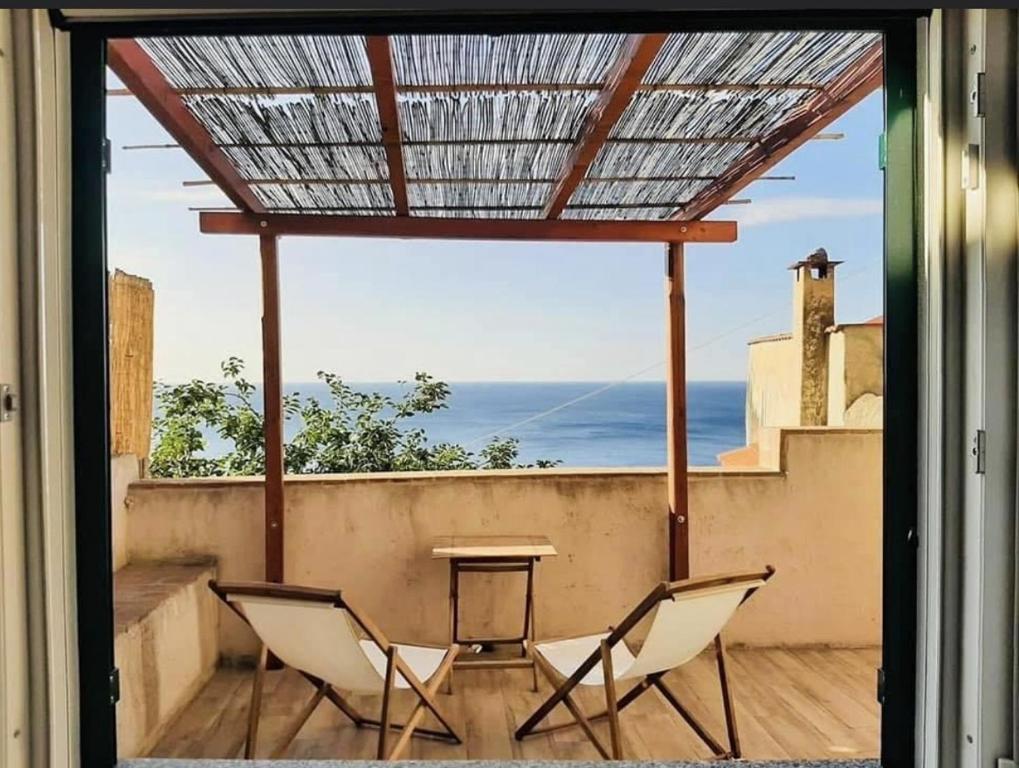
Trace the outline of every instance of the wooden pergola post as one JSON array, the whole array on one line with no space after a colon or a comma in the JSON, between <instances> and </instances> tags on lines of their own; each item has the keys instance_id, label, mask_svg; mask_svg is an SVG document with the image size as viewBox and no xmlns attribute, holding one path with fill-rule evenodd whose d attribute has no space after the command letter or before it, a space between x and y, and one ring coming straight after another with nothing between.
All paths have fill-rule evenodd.
<instances>
[{"instance_id":1,"label":"wooden pergola post","mask_svg":"<svg viewBox=\"0 0 1019 768\"><path fill-rule=\"evenodd\" d=\"M260 247L263 316L262 321L263 387L265 474L264 489L265 515L265 581L282 583L284 576L283 553L284 545L283 430L280 330L278 247L277 236L263 235L259 237Z\"/></svg>"},{"instance_id":2,"label":"wooden pergola post","mask_svg":"<svg viewBox=\"0 0 1019 768\"><path fill-rule=\"evenodd\" d=\"M673 242L667 245L666 262L667 370L667 445L669 525L669 578L676 581L690 576L689 546L687 423L686 376L686 344L684 258L683 243Z\"/></svg>"}]
</instances>

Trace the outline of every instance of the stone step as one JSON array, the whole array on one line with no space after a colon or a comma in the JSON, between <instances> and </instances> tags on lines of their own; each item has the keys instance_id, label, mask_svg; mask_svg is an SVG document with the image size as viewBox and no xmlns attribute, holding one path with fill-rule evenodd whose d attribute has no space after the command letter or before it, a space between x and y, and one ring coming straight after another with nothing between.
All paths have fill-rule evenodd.
<instances>
[{"instance_id":1,"label":"stone step","mask_svg":"<svg viewBox=\"0 0 1019 768\"><path fill-rule=\"evenodd\" d=\"M207 582L216 576L216 562L212 558L181 561L129 563L114 573L115 662L120 671L121 696L117 708L118 754L124 757L142 756L155 744L166 728L214 673L218 658L218 608L216 598L208 588Z\"/></svg>"}]
</instances>

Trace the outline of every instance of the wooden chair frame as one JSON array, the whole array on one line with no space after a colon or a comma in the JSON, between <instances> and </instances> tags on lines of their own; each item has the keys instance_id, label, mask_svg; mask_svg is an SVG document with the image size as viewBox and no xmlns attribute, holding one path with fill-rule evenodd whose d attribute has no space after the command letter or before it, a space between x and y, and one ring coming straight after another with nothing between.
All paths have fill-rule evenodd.
<instances>
[{"instance_id":1,"label":"wooden chair frame","mask_svg":"<svg viewBox=\"0 0 1019 768\"><path fill-rule=\"evenodd\" d=\"M417 644L422 647L443 648L447 651L427 685L420 680L400 656L397 648L366 615L344 598L340 591L263 582L219 582L211 580L208 587L247 624L251 625L244 613L230 601L229 596L270 598L327 604L347 611L367 637L377 645L387 657L380 717L375 719L364 716L331 685L302 670L296 670L316 687L313 695L287 728L279 744L271 752L270 759L281 757L323 698L327 699L358 727L378 728L377 759L396 760L402 755L412 737L426 738L453 744L462 744L461 738L439 708L435 697L443 681L452 670L460 646L429 646ZM245 759L253 759L256 751L262 694L269 650L263 642L253 685L244 753ZM397 672L403 677L418 699L405 723L391 722L390 711ZM445 730L436 730L420 727L427 712L431 712ZM387 742L391 730L400 735L387 754Z\"/></svg>"},{"instance_id":2,"label":"wooden chair frame","mask_svg":"<svg viewBox=\"0 0 1019 768\"><path fill-rule=\"evenodd\" d=\"M611 650L618 643L626 643L626 635L662 601L682 593L770 579L776 570L770 565L762 572L727 574L660 583L615 627L610 627L608 636L601 641L598 649L591 653L568 678L562 679L534 645L528 646L533 659L554 690L548 698L515 732L515 739L521 740L530 735L544 734L578 725L604 759L623 759L618 714L646 691L654 687L717 757L741 758L741 750L731 689L728 678L724 643L720 633L713 639L729 746L726 750L681 702L664 681L665 671L645 676L623 695L618 697L612 666ZM571 694L585 676L600 663L603 667L606 709L594 715L586 715ZM573 716L573 721L538 729L538 725L558 704L563 704ZM606 749L593 730L592 721L608 719L611 751ZM748 590L740 604L750 598L759 587Z\"/></svg>"}]
</instances>

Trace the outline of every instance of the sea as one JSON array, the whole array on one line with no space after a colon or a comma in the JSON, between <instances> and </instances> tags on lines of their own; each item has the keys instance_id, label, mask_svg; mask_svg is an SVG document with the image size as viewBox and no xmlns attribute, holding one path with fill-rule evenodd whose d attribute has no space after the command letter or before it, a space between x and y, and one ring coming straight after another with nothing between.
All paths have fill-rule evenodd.
<instances>
[{"instance_id":1,"label":"sea","mask_svg":"<svg viewBox=\"0 0 1019 768\"><path fill-rule=\"evenodd\" d=\"M666 391L664 382L599 383L595 382L473 382L449 384L451 392L445 409L409 418L404 424L424 429L430 442L456 442L476 453L492 436L519 440L519 463L527 464L542 459L558 460L563 467L660 467L666 464ZM689 465L716 466L718 453L744 446L746 382L693 381L687 384ZM320 382L288 384L284 390L330 402L328 389ZM350 385L361 392L380 392L398 398L403 389L395 383L359 383ZM216 435L208 435L208 455L218 455L227 448ZM300 426L291 421L284 430L289 438Z\"/></svg>"}]
</instances>

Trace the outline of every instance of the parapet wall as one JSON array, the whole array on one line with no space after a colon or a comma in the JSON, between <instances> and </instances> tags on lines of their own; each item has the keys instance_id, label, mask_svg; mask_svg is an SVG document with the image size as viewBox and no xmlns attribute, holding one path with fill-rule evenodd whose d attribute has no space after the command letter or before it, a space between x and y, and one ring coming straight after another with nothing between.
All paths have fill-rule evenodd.
<instances>
[{"instance_id":1,"label":"parapet wall","mask_svg":"<svg viewBox=\"0 0 1019 768\"><path fill-rule=\"evenodd\" d=\"M538 635L549 637L602 629L619 618L667 573L666 478L664 470L544 470L289 477L286 484L285 576L289 582L341 588L394 638L438 643L446 638L448 574L444 561L430 559L430 541L439 535L540 534L550 536L560 555L539 563L536 579ZM741 612L728 631L729 642L752 645L871 645L880 643L881 433L871 430L783 429L776 447L778 469L692 469L690 476L692 573L728 572L774 564L779 573ZM131 485L127 502L128 556L132 562L204 555L216 556L222 580L259 579L264 571L261 478L193 480L142 480ZM490 635L519 632L522 586L512 575L482 576L464 585L463 610L466 632ZM229 658L253 653L254 646L247 629L225 611L221 612L221 652Z\"/></svg>"}]
</instances>

